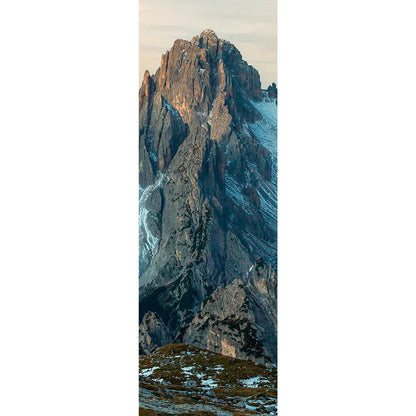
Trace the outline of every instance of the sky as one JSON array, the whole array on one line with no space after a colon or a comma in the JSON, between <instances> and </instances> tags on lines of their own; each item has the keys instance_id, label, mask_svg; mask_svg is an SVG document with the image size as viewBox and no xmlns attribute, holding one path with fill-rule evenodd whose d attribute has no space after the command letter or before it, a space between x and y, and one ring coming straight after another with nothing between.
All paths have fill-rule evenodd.
<instances>
[{"instance_id":1,"label":"sky","mask_svg":"<svg viewBox=\"0 0 416 416\"><path fill-rule=\"evenodd\" d=\"M244 59L259 71L263 90L273 82L277 82L277 0L139 0L139 59L140 83L147 68L153 75L160 65L161 55L171 48L175 40L179 38L189 40L194 36L199 34L205 29L213 29L219 38L229 40L239 49Z\"/></svg>"}]
</instances>

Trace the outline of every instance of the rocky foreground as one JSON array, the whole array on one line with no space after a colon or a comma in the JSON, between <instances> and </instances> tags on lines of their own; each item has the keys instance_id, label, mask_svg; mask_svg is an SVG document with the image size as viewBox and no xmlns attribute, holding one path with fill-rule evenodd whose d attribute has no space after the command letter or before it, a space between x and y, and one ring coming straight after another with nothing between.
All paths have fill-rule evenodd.
<instances>
[{"instance_id":1,"label":"rocky foreground","mask_svg":"<svg viewBox=\"0 0 416 416\"><path fill-rule=\"evenodd\" d=\"M139 416L162 415L193 415L197 416L208 415L238 416L247 415L277 415L277 371L275 366L267 366L250 361L233 358L184 344L171 344L158 349L150 355L140 357L140 367L139 371L140 383L140 405Z\"/></svg>"}]
</instances>

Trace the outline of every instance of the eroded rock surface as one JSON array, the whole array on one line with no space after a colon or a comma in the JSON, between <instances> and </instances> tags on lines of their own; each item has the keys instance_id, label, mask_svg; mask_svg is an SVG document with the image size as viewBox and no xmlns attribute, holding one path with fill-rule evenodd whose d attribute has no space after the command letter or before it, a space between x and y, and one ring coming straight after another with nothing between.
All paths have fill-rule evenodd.
<instances>
[{"instance_id":1,"label":"eroded rock surface","mask_svg":"<svg viewBox=\"0 0 416 416\"><path fill-rule=\"evenodd\" d=\"M166 345L172 342L172 337L170 334L169 330L164 323L155 312L147 312L144 316L142 321L139 327L139 351L140 355L146 354L145 355L149 354L161 345Z\"/></svg>"},{"instance_id":2,"label":"eroded rock surface","mask_svg":"<svg viewBox=\"0 0 416 416\"><path fill-rule=\"evenodd\" d=\"M276 276L272 268L259 262L250 272L245 281L237 279L224 288L220 286L208 297L203 301L201 308L192 321L179 337L179 341L213 351L223 355L244 359L251 359L255 361L267 363L274 363L276 359Z\"/></svg>"}]
</instances>

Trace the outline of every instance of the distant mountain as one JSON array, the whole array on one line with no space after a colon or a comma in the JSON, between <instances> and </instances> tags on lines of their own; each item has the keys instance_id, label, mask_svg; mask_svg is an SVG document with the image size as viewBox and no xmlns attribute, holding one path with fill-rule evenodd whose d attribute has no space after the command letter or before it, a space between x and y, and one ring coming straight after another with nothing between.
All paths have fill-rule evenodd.
<instances>
[{"instance_id":1,"label":"distant mountain","mask_svg":"<svg viewBox=\"0 0 416 416\"><path fill-rule=\"evenodd\" d=\"M176 40L172 48L162 56L160 67L153 76L146 71L139 94L140 126L139 152L140 276L140 353L145 354L171 342L182 342L229 356L267 363L275 363L277 354L276 324L277 320L277 148L277 90L275 84L262 91L259 73L243 59L237 48L229 42L218 38L212 30L206 30L190 41Z\"/></svg>"}]
</instances>

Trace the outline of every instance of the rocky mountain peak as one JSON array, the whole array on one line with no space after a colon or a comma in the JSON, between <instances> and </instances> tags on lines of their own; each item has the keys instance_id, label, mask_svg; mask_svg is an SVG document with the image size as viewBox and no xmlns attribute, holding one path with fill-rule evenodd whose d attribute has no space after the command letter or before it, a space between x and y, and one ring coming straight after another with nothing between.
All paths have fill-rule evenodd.
<instances>
[{"instance_id":1,"label":"rocky mountain peak","mask_svg":"<svg viewBox=\"0 0 416 416\"><path fill-rule=\"evenodd\" d=\"M162 55L160 69L151 77L145 73L141 91L141 98L147 97L154 85L155 95L159 92L180 115L185 123L189 123L196 113L208 115L217 96L225 94L227 108L231 116L255 118L255 111L246 103L247 99L260 100L262 95L260 87L260 77L256 69L249 65L242 58L241 54L233 44L218 37L213 30L207 29L189 41L181 39L177 39L169 51Z\"/></svg>"},{"instance_id":2,"label":"rocky mountain peak","mask_svg":"<svg viewBox=\"0 0 416 416\"><path fill-rule=\"evenodd\" d=\"M200 33L200 38L205 39L209 39L214 40L214 39L218 40L218 38L215 32L211 29L206 29Z\"/></svg>"},{"instance_id":3,"label":"rocky mountain peak","mask_svg":"<svg viewBox=\"0 0 416 416\"><path fill-rule=\"evenodd\" d=\"M273 82L267 89L267 93L270 99L277 99L277 87L275 83Z\"/></svg>"},{"instance_id":4,"label":"rocky mountain peak","mask_svg":"<svg viewBox=\"0 0 416 416\"><path fill-rule=\"evenodd\" d=\"M259 73L243 59L240 52L232 43L218 38L214 31L207 29L190 40L177 39L170 50L162 55L160 67L153 76L146 71L139 94L140 104L139 175L140 193L140 310L142 347L145 352L163 344L168 339L183 339L193 345L205 346L225 354L260 360L267 356L272 362L277 352L272 335L275 327L276 213L276 138L277 130L275 86L262 91ZM223 331L221 337L212 339L206 334L210 329Z\"/></svg>"},{"instance_id":5,"label":"rocky mountain peak","mask_svg":"<svg viewBox=\"0 0 416 416\"><path fill-rule=\"evenodd\" d=\"M215 32L213 31L215 30L210 29L206 29L201 32L200 37L204 38L205 37L213 37L218 38Z\"/></svg>"},{"instance_id":6,"label":"rocky mountain peak","mask_svg":"<svg viewBox=\"0 0 416 416\"><path fill-rule=\"evenodd\" d=\"M217 46L219 39L215 32L211 29L207 29L203 31L202 31L200 35L197 35L192 38L191 43L196 44L200 47L203 47L209 50L210 46Z\"/></svg>"},{"instance_id":7,"label":"rocky mountain peak","mask_svg":"<svg viewBox=\"0 0 416 416\"><path fill-rule=\"evenodd\" d=\"M144 74L143 83L143 90L144 96L149 97L152 91L153 83L152 79L148 70L146 70Z\"/></svg>"}]
</instances>

